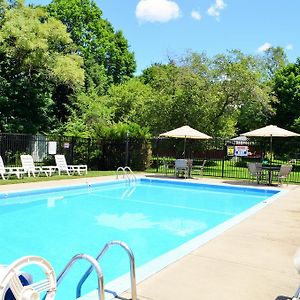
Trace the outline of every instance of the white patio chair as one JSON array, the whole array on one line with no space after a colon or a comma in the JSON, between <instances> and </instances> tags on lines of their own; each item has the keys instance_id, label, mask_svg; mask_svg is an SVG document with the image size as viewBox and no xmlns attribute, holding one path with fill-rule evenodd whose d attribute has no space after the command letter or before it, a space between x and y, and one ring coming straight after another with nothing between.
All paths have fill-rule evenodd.
<instances>
[{"instance_id":1,"label":"white patio chair","mask_svg":"<svg viewBox=\"0 0 300 300\"><path fill-rule=\"evenodd\" d=\"M83 173L87 174L87 165L67 165L67 163L64 155L55 155L55 157L56 165L58 169L59 175L61 175L61 172L66 172L70 177L71 173L73 175L77 173L79 175L81 175Z\"/></svg>"},{"instance_id":2,"label":"white patio chair","mask_svg":"<svg viewBox=\"0 0 300 300\"><path fill-rule=\"evenodd\" d=\"M21 155L21 161L23 169L24 169L28 176L29 178L31 175L32 174L34 178L37 174L38 177L41 173L43 173L47 176L51 176L57 169L57 167L55 166L35 166L33 159L31 155Z\"/></svg>"},{"instance_id":3,"label":"white patio chair","mask_svg":"<svg viewBox=\"0 0 300 300\"><path fill-rule=\"evenodd\" d=\"M261 180L266 179L265 173L264 172L262 168L262 164L260 163L247 163L247 165L250 175L251 180L255 179L257 182L259 184Z\"/></svg>"},{"instance_id":4,"label":"white patio chair","mask_svg":"<svg viewBox=\"0 0 300 300\"><path fill-rule=\"evenodd\" d=\"M175 176L178 177L179 177L179 174L183 173L184 177L187 178L189 174L189 169L188 160L186 159L176 159L175 164Z\"/></svg>"},{"instance_id":5,"label":"white patio chair","mask_svg":"<svg viewBox=\"0 0 300 300\"><path fill-rule=\"evenodd\" d=\"M173 173L174 171L174 161L170 161L163 159L163 165L166 177L169 173Z\"/></svg>"},{"instance_id":6,"label":"white patio chair","mask_svg":"<svg viewBox=\"0 0 300 300\"><path fill-rule=\"evenodd\" d=\"M279 185L283 184L283 183L285 180L288 186L288 182L287 179L290 174L292 170L293 166L289 164L283 164L285 165L281 165L279 172L276 174L275 175L275 179L277 179Z\"/></svg>"},{"instance_id":7,"label":"white patio chair","mask_svg":"<svg viewBox=\"0 0 300 300\"><path fill-rule=\"evenodd\" d=\"M203 176L205 164L206 164L206 160L203 160L202 164L200 165L193 165L192 168L192 175L194 172L196 176L197 175Z\"/></svg>"},{"instance_id":8,"label":"white patio chair","mask_svg":"<svg viewBox=\"0 0 300 300\"><path fill-rule=\"evenodd\" d=\"M0 155L0 174L3 180L9 179L11 175L14 175L19 179L24 176L25 173L26 175L26 171L23 168L19 167L5 167L3 161L2 157Z\"/></svg>"}]
</instances>

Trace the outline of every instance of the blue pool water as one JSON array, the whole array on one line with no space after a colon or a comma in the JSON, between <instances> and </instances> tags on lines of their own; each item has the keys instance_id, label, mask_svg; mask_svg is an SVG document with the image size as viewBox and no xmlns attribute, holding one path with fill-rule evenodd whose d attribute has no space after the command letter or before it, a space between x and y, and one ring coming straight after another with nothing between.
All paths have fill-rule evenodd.
<instances>
[{"instance_id":1,"label":"blue pool water","mask_svg":"<svg viewBox=\"0 0 300 300\"><path fill-rule=\"evenodd\" d=\"M96 256L105 244L111 240L121 240L128 244L135 254L137 266L140 266L196 237L218 225L236 216L276 194L277 190L266 190L171 181L140 179L136 184L129 186L125 181L103 183L99 184L39 190L16 193L0 194L0 243L1 247L0 264L7 264L24 255L37 255L42 256L51 262L58 274L63 268L72 256L78 253L84 253ZM113 247L106 255L101 263L106 282L116 278L128 271L128 258L123 250ZM56 299L69 299L74 298L76 285L83 272L87 267L87 263L81 262L76 264L60 286ZM91 276L82 291L87 292L96 287L95 277Z\"/></svg>"}]
</instances>

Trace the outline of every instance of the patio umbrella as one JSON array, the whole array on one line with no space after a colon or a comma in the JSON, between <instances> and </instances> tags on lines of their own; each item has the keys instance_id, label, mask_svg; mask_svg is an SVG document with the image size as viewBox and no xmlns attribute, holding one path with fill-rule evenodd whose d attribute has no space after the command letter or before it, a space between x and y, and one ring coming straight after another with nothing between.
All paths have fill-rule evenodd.
<instances>
[{"instance_id":1,"label":"patio umbrella","mask_svg":"<svg viewBox=\"0 0 300 300\"><path fill-rule=\"evenodd\" d=\"M269 137L270 139L270 153L272 153L272 141L273 137L293 137L300 136L300 134L292 132L276 126L274 125L269 125L264 127L251 131L241 134L242 136L251 137Z\"/></svg>"},{"instance_id":2,"label":"patio umbrella","mask_svg":"<svg viewBox=\"0 0 300 300\"><path fill-rule=\"evenodd\" d=\"M231 138L230 141L238 141L247 142L248 140L249 139L245 136L236 136L238 137Z\"/></svg>"},{"instance_id":3,"label":"patio umbrella","mask_svg":"<svg viewBox=\"0 0 300 300\"><path fill-rule=\"evenodd\" d=\"M250 140L245 136L236 136L238 137L231 138L230 141L236 142L236 143L241 145L246 144L246 145L248 144L248 140Z\"/></svg>"},{"instance_id":4,"label":"patio umbrella","mask_svg":"<svg viewBox=\"0 0 300 300\"><path fill-rule=\"evenodd\" d=\"M184 140L184 151L183 153L185 158L186 143L186 139L211 139L212 137L194 129L189 126L186 125L164 133L160 134L159 137L166 137L183 138Z\"/></svg>"}]
</instances>

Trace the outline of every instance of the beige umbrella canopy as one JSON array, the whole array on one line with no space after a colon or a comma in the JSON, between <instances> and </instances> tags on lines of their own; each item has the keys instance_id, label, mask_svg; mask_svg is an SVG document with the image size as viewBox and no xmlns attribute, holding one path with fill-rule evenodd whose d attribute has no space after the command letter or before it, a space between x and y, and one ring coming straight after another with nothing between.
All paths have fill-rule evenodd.
<instances>
[{"instance_id":1,"label":"beige umbrella canopy","mask_svg":"<svg viewBox=\"0 0 300 300\"><path fill-rule=\"evenodd\" d=\"M270 137L270 152L272 152L272 138L275 137L293 137L300 136L300 134L290 131L284 129L276 126L274 125L269 125L264 127L251 131L241 134L242 136L251 137Z\"/></svg>"},{"instance_id":2,"label":"beige umbrella canopy","mask_svg":"<svg viewBox=\"0 0 300 300\"><path fill-rule=\"evenodd\" d=\"M242 136L251 137L291 137L300 136L298 133L295 133L276 126L274 125L269 125L264 127L251 131L241 134Z\"/></svg>"},{"instance_id":3,"label":"beige umbrella canopy","mask_svg":"<svg viewBox=\"0 0 300 300\"><path fill-rule=\"evenodd\" d=\"M184 140L184 155L185 157L186 139L211 139L212 137L194 129L189 126L186 125L164 133L162 133L158 136L161 137L166 137L183 138Z\"/></svg>"}]
</instances>

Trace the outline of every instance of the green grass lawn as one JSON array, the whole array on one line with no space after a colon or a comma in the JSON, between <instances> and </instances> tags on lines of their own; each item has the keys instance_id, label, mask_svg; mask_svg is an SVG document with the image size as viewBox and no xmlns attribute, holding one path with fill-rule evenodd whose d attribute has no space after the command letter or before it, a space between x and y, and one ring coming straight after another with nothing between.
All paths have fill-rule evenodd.
<instances>
[{"instance_id":1,"label":"green grass lawn","mask_svg":"<svg viewBox=\"0 0 300 300\"><path fill-rule=\"evenodd\" d=\"M80 176L78 175L74 175L70 176L66 175L54 175L49 177L45 176L33 177L29 177L25 176L24 178L18 179L14 177L9 178L11 179L5 180L1 180L0 178L0 185L10 184L25 183L33 182L50 181L56 180L69 179L93 177L105 176L114 175L116 174L116 171L88 171L88 173Z\"/></svg>"},{"instance_id":2,"label":"green grass lawn","mask_svg":"<svg viewBox=\"0 0 300 300\"><path fill-rule=\"evenodd\" d=\"M204 173L203 177L209 176L209 177L229 179L244 180L250 180L250 176L247 167L239 167L234 164L230 161L224 161L223 178L222 175L222 161L214 161L215 165L209 165L205 166ZM0 180L0 185L11 184L24 183L35 182L48 181L68 179L81 178L89 178L94 177L116 175L116 170L112 171L88 171L88 175L75 175L71 176L65 175L54 175L50 177L43 176L35 177L25 177L21 179L17 179L13 177L8 180ZM300 183L300 171L293 171L290 176L289 181L293 183ZM148 168L145 172L150 173L165 175L165 169L161 165L157 172L156 168ZM170 168L168 171L167 175L172 176L174 173L174 169ZM197 174L193 172L192 177L201 177Z\"/></svg>"}]
</instances>

